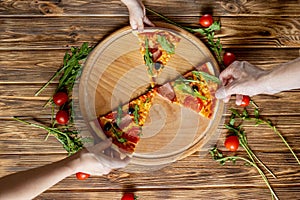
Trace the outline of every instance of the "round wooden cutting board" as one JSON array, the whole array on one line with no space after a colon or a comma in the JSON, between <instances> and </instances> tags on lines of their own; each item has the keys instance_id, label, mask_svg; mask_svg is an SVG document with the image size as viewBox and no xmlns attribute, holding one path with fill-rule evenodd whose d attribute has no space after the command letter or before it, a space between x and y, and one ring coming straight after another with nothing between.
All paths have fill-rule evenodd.
<instances>
[{"instance_id":1,"label":"round wooden cutting board","mask_svg":"<svg viewBox=\"0 0 300 200\"><path fill-rule=\"evenodd\" d=\"M91 124L98 117L116 109L120 105L127 103L132 99L144 93L150 85L150 80L147 74L143 58L140 52L140 46L138 38L132 31L130 27L126 27L109 36L97 46L95 48L86 61L79 85L79 101L81 114L87 124ZM142 166L142 170L150 169L154 166L161 166L168 164L185 157L203 148L213 140L214 141L218 138L219 134L217 127L221 121L224 110L224 105L221 101L217 101L214 114L212 119L208 119L200 116L192 111L171 103L158 96L155 98L141 136L141 140L138 144L135 152L132 156L131 162L128 168L135 170L138 166ZM193 35L177 27L167 24L160 24L159 27L151 28L145 28L145 31L156 29L168 31L181 38L179 43L175 50L175 54L171 58L157 80L158 84L163 84L172 80L190 70L205 63L209 63L211 73L218 76L219 69L217 64L207 47L198 39ZM102 131L96 130L95 126L90 126L89 130L94 139L105 138Z\"/></svg>"}]
</instances>

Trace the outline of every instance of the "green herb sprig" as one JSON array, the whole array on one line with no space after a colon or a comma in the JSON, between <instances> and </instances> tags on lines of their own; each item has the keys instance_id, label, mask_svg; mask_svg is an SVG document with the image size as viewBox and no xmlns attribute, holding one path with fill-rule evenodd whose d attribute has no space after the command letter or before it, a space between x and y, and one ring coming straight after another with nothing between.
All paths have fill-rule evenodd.
<instances>
[{"instance_id":1,"label":"green herb sprig","mask_svg":"<svg viewBox=\"0 0 300 200\"><path fill-rule=\"evenodd\" d=\"M33 127L39 128L44 130L48 132L48 135L46 136L46 140L50 134L51 135L55 137L63 146L63 148L67 151L70 156L83 148L83 144L84 142L77 131L75 130L70 130L68 127L62 128L51 127L34 123L29 122L21 119L17 117L14 117L15 120L24 124L29 125Z\"/></svg>"},{"instance_id":2,"label":"green herb sprig","mask_svg":"<svg viewBox=\"0 0 300 200\"><path fill-rule=\"evenodd\" d=\"M230 161L234 163L238 160L241 160L245 162L245 164L249 165L255 168L261 176L271 193L272 199L274 198L277 200L279 199L271 186L268 180L268 179L264 173L258 166L256 163L248 159L238 156L224 156L216 147L209 151L214 160L218 162L222 165L223 165L228 161Z\"/></svg>"},{"instance_id":3,"label":"green herb sprig","mask_svg":"<svg viewBox=\"0 0 300 200\"><path fill-rule=\"evenodd\" d=\"M70 155L75 153L83 148L83 144L86 138L82 138L74 127L72 127L72 123L74 118L74 114L72 106L73 102L71 96L73 88L77 78L81 73L83 67L83 63L86 59L89 54L93 49L93 47L89 47L89 43L83 43L81 47L71 47L70 54L68 50L64 55L62 67L58 69L54 75L50 78L48 82L43 85L34 95L37 96L51 83L57 78L59 78L58 85L54 93L62 90L67 91L70 97L68 104L70 116L70 120L68 125L60 126L56 124L55 120L54 105L53 99L51 96L45 104L44 107L52 103L52 113L51 120L52 124L48 127L43 125L36 124L25 121L18 118L14 118L18 121L38 128L45 129L48 133L46 140L50 134L53 136L63 145L63 147Z\"/></svg>"},{"instance_id":4,"label":"green herb sprig","mask_svg":"<svg viewBox=\"0 0 300 200\"><path fill-rule=\"evenodd\" d=\"M199 79L201 79L202 76L207 82L210 81L214 82L218 84L222 83L221 82L216 76L214 76L202 71L192 71L193 76L194 75Z\"/></svg>"},{"instance_id":5,"label":"green herb sprig","mask_svg":"<svg viewBox=\"0 0 300 200\"><path fill-rule=\"evenodd\" d=\"M251 149L248 144L245 130L243 128L243 123L246 121L251 121L255 123L255 127L263 124L269 126L281 139L290 151L296 160L298 164L300 164L298 158L292 149L282 135L272 123L270 120L263 119L260 115L258 106L251 99L251 105L253 105L254 112L252 116L245 107L242 111L231 108L231 115L228 124L225 124L225 128L228 129L231 134L238 136L240 144L246 152L249 158L249 159L237 156L232 156L224 157L222 153L221 153L215 148L210 151L211 155L212 155L213 159L219 162L223 165L226 161L230 161L234 162L238 159L243 160L247 163L256 168L262 177L271 192L272 198L278 199L275 193L271 187L264 173L259 166L260 164L267 172L271 174L273 178L277 178L268 168L255 154Z\"/></svg>"},{"instance_id":6,"label":"green herb sprig","mask_svg":"<svg viewBox=\"0 0 300 200\"><path fill-rule=\"evenodd\" d=\"M254 116L251 116L247 110L245 109L241 112L235 109L230 109L232 113L231 121L229 125L226 126L227 129L237 132L237 131L241 130L241 125L240 125L237 127L235 127L231 125L236 118L238 118L243 121L251 121L255 123L254 125L256 126L260 125L264 125L262 124L269 126L280 138L281 139L292 154L299 165L300 165L300 163L299 159L296 155L293 150L283 136L278 130L275 125L273 125L271 121L267 119L264 119L260 117L259 109L258 108L256 104L254 107Z\"/></svg>"},{"instance_id":7,"label":"green herb sprig","mask_svg":"<svg viewBox=\"0 0 300 200\"><path fill-rule=\"evenodd\" d=\"M63 66L51 77L49 81L42 86L35 94L35 96L37 96L51 83L57 78L60 76L59 82L55 92L66 89L69 95L70 93L71 95L73 87L75 83L76 79L80 74L83 66L82 65L84 61L87 57L89 53L93 50L93 47L89 47L88 43L83 43L81 47L71 47L71 54L67 51L64 56L63 61ZM52 102L52 97L46 102L45 107L50 102Z\"/></svg>"},{"instance_id":8,"label":"green herb sprig","mask_svg":"<svg viewBox=\"0 0 300 200\"><path fill-rule=\"evenodd\" d=\"M186 79L182 77L181 77L175 81L174 87L175 87L179 90L187 94L189 94L195 97L197 97L203 100L207 100L207 98L199 93L198 91L193 89L190 85L189 83L193 82L198 83L199 83L199 80L194 80Z\"/></svg>"},{"instance_id":9,"label":"green herb sprig","mask_svg":"<svg viewBox=\"0 0 300 200\"><path fill-rule=\"evenodd\" d=\"M242 123L237 125L235 125L236 119L236 115L238 112L237 110L231 109L232 113L230 120L228 124L225 124L225 127L235 135L237 135L239 139L240 144L245 150L251 160L255 163L255 160L267 170L273 177L273 178L277 178L276 177L266 166L254 153L249 146L248 143L245 130L243 130L243 128ZM243 115L247 116L248 114L248 112L244 109Z\"/></svg>"},{"instance_id":10,"label":"green herb sprig","mask_svg":"<svg viewBox=\"0 0 300 200\"><path fill-rule=\"evenodd\" d=\"M137 125L139 125L139 106L137 105L135 105L133 114L134 116L134 120Z\"/></svg>"},{"instance_id":11,"label":"green herb sprig","mask_svg":"<svg viewBox=\"0 0 300 200\"><path fill-rule=\"evenodd\" d=\"M146 36L145 43L145 56L144 54L145 65L147 66L148 74L150 74L151 76L155 75L153 73L153 66L154 64L152 60L152 55L150 51L149 50L149 41L147 37Z\"/></svg>"}]
</instances>

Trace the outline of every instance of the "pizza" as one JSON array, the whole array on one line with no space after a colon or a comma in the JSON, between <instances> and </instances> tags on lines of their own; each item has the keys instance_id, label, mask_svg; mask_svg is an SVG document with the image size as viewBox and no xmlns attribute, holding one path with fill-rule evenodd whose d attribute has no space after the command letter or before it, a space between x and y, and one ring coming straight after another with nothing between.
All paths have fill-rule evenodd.
<instances>
[{"instance_id":1,"label":"pizza","mask_svg":"<svg viewBox=\"0 0 300 200\"><path fill-rule=\"evenodd\" d=\"M175 49L178 44L181 38L177 36L168 31L160 30L146 30L143 32L137 34L140 44L140 51L145 63L147 69L147 73L150 79L151 84L152 88L156 83L156 79L162 71L167 64L171 57L175 53Z\"/></svg>"},{"instance_id":2,"label":"pizza","mask_svg":"<svg viewBox=\"0 0 300 200\"><path fill-rule=\"evenodd\" d=\"M203 65L196 68L196 70L190 71L173 81L169 82L158 88L158 94L168 100L179 105L192 110L200 115L209 119L211 119L214 112L215 103L216 99L215 99L214 95L219 83L219 79L212 75L209 71L209 65L211 65L207 63Z\"/></svg>"},{"instance_id":3,"label":"pizza","mask_svg":"<svg viewBox=\"0 0 300 200\"><path fill-rule=\"evenodd\" d=\"M151 108L153 100L157 93L155 87L144 94L132 100L128 103L120 106L115 110L108 113L102 116L99 116L97 120L99 125L106 137L112 138L112 143L116 145L121 151L128 153L133 153L142 133L142 127L144 124Z\"/></svg>"}]
</instances>

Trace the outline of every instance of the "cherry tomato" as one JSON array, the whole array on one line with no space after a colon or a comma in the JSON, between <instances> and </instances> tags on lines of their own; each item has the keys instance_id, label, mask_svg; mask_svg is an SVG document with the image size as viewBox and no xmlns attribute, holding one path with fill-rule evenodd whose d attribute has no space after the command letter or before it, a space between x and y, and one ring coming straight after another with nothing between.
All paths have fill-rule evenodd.
<instances>
[{"instance_id":1,"label":"cherry tomato","mask_svg":"<svg viewBox=\"0 0 300 200\"><path fill-rule=\"evenodd\" d=\"M68 123L69 119L69 113L67 111L63 110L59 110L56 114L56 120L58 124L64 125Z\"/></svg>"},{"instance_id":2,"label":"cherry tomato","mask_svg":"<svg viewBox=\"0 0 300 200\"><path fill-rule=\"evenodd\" d=\"M200 17L202 18L199 19L199 23L201 26L206 28L212 25L213 21L213 17L209 14L206 14Z\"/></svg>"},{"instance_id":3,"label":"cherry tomato","mask_svg":"<svg viewBox=\"0 0 300 200\"><path fill-rule=\"evenodd\" d=\"M230 151L236 151L238 149L239 145L239 140L237 136L233 135L232 136L228 136L226 139L224 144L226 148Z\"/></svg>"},{"instance_id":4,"label":"cherry tomato","mask_svg":"<svg viewBox=\"0 0 300 200\"><path fill-rule=\"evenodd\" d=\"M234 54L230 52L225 52L223 56L223 62L226 67L228 66L236 60L236 58Z\"/></svg>"},{"instance_id":5,"label":"cherry tomato","mask_svg":"<svg viewBox=\"0 0 300 200\"><path fill-rule=\"evenodd\" d=\"M135 200L136 199L134 194L132 193L124 193L124 194L121 199L122 200Z\"/></svg>"},{"instance_id":6,"label":"cherry tomato","mask_svg":"<svg viewBox=\"0 0 300 200\"><path fill-rule=\"evenodd\" d=\"M248 106L251 100L249 96L245 96L244 94L242 101L241 106L244 107Z\"/></svg>"},{"instance_id":7,"label":"cherry tomato","mask_svg":"<svg viewBox=\"0 0 300 200\"><path fill-rule=\"evenodd\" d=\"M76 173L76 178L79 180L84 180L90 177L90 174L85 173L81 172L77 172L79 173Z\"/></svg>"},{"instance_id":8,"label":"cherry tomato","mask_svg":"<svg viewBox=\"0 0 300 200\"><path fill-rule=\"evenodd\" d=\"M63 92L60 92L56 93L53 97L53 101L56 105L61 106L68 101L68 97L67 93Z\"/></svg>"}]
</instances>

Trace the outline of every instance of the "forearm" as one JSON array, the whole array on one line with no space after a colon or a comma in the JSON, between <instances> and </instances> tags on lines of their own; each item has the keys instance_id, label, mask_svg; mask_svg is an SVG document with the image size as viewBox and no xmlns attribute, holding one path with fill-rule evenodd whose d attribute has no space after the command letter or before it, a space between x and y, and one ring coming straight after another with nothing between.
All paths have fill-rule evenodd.
<instances>
[{"instance_id":1,"label":"forearm","mask_svg":"<svg viewBox=\"0 0 300 200\"><path fill-rule=\"evenodd\" d=\"M73 169L69 167L69 163L71 158L69 158L47 165L40 167L17 173L6 176L0 179L0 199L2 200L12 199L16 200L21 199L31 199L43 192L63 179L75 173Z\"/></svg>"},{"instance_id":2,"label":"forearm","mask_svg":"<svg viewBox=\"0 0 300 200\"><path fill-rule=\"evenodd\" d=\"M271 70L262 77L261 78L260 82L262 83L261 84L265 85L266 90L265 93L270 94L274 94L283 91L300 88L300 57L296 59L287 63L282 64L278 66Z\"/></svg>"},{"instance_id":3,"label":"forearm","mask_svg":"<svg viewBox=\"0 0 300 200\"><path fill-rule=\"evenodd\" d=\"M122 4L123 3L129 8L133 6L135 6L139 4L139 1L138 3L139 0L121 0Z\"/></svg>"}]
</instances>

